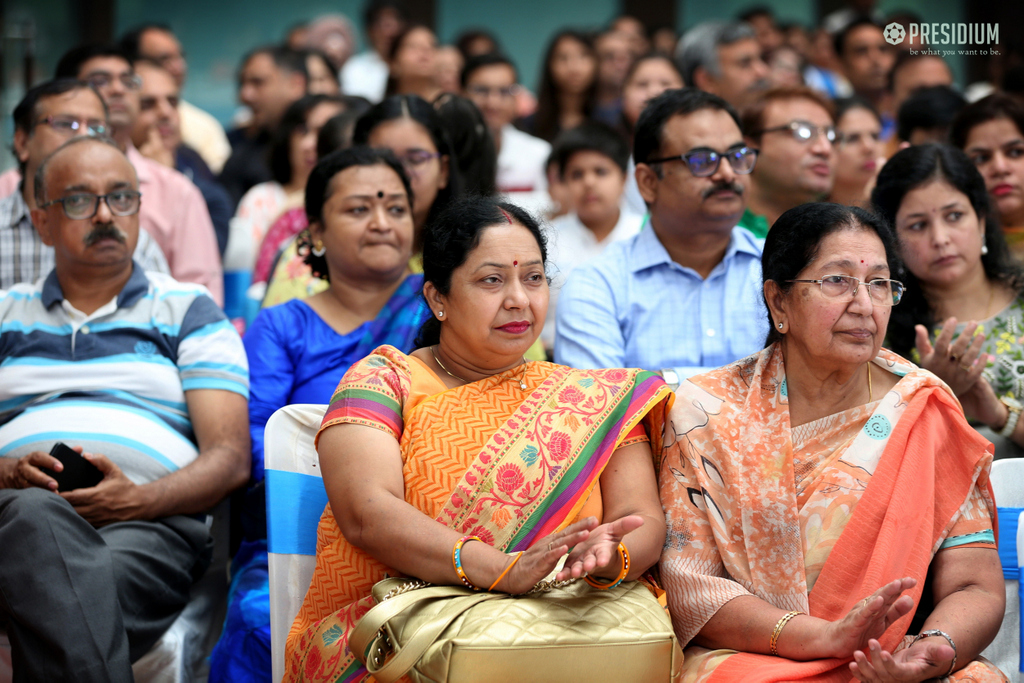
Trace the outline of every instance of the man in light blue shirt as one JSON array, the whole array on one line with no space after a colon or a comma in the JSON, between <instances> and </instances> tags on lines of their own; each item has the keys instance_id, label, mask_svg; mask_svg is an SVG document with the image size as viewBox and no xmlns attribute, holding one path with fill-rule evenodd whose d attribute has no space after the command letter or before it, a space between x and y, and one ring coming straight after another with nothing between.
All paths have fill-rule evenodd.
<instances>
[{"instance_id":1,"label":"man in light blue shirt","mask_svg":"<svg viewBox=\"0 0 1024 683\"><path fill-rule=\"evenodd\" d=\"M555 361L576 368L635 367L661 372L671 384L761 350L769 328L762 298L760 260L764 242L736 225L744 211L750 173L756 159L756 151L745 146L736 111L720 97L692 88L666 91L648 104L638 122L634 145L637 183L651 214L642 231L634 237L612 245L599 257L574 271L561 294L556 321Z\"/></svg>"}]
</instances>

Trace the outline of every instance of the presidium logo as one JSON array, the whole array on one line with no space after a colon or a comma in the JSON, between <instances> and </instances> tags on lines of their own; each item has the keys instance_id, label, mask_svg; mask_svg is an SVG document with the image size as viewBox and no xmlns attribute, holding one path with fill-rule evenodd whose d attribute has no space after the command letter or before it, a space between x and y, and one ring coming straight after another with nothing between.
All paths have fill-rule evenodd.
<instances>
[{"instance_id":1,"label":"presidium logo","mask_svg":"<svg viewBox=\"0 0 1024 683\"><path fill-rule=\"evenodd\" d=\"M899 45L909 36L912 43L916 38L925 47L919 50L911 49L910 54L937 55L941 56L962 55L966 56L987 55L998 55L999 51L988 47L999 42L999 25L991 23L908 23L909 31L900 24L893 21L884 28L884 37L890 45ZM936 45L960 45L961 49L932 49ZM963 46L980 46L973 49Z\"/></svg>"}]
</instances>

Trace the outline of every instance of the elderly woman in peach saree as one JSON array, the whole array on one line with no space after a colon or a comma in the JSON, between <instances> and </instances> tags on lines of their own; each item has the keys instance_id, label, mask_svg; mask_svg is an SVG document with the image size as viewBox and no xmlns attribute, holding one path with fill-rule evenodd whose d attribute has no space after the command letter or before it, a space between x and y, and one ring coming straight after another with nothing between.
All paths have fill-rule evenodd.
<instances>
[{"instance_id":1,"label":"elderly woman in peach saree","mask_svg":"<svg viewBox=\"0 0 1024 683\"><path fill-rule=\"evenodd\" d=\"M988 481L992 446L967 425L958 403L941 380L881 348L891 307L899 301L903 285L889 278L895 251L891 230L868 212L833 204L807 204L783 214L768 234L762 264L772 332L763 352L682 383L669 419L659 484L669 526L660 568L677 636L686 647L685 681L1007 681L996 667L977 656L999 630L1006 596L993 533L994 504Z\"/></svg>"}]
</instances>

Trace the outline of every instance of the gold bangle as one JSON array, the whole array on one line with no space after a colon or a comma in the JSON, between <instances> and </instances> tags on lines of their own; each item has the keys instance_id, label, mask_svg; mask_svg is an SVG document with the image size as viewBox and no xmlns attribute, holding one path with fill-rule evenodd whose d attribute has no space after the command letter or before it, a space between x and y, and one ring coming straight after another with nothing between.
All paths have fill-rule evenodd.
<instances>
[{"instance_id":1,"label":"gold bangle","mask_svg":"<svg viewBox=\"0 0 1024 683\"><path fill-rule=\"evenodd\" d=\"M805 613L797 611L791 611L784 615L776 624L770 639L770 654L774 656L778 656L777 644L781 633L786 624L794 617L805 614Z\"/></svg>"},{"instance_id":2,"label":"gold bangle","mask_svg":"<svg viewBox=\"0 0 1024 683\"><path fill-rule=\"evenodd\" d=\"M488 589L488 591L493 591L499 583L508 573L512 568L518 561L522 555L524 551L519 551L505 569L501 573L498 578L494 581Z\"/></svg>"}]
</instances>

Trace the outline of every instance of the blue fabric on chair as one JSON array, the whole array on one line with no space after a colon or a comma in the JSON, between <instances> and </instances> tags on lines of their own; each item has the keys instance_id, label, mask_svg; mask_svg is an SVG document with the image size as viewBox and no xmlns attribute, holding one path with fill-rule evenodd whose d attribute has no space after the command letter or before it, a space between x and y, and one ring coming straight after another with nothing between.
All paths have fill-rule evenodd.
<instances>
[{"instance_id":1,"label":"blue fabric on chair","mask_svg":"<svg viewBox=\"0 0 1024 683\"><path fill-rule=\"evenodd\" d=\"M1021 512L1024 511L1024 507L997 507L998 533L998 550L1005 580L1017 580L1019 576L1017 548L1017 540L1018 520Z\"/></svg>"},{"instance_id":2,"label":"blue fabric on chair","mask_svg":"<svg viewBox=\"0 0 1024 683\"><path fill-rule=\"evenodd\" d=\"M271 511L268 517L268 551L273 553L288 554L315 555L318 523L328 500L322 479L300 473L266 469L267 510Z\"/></svg>"}]
</instances>

